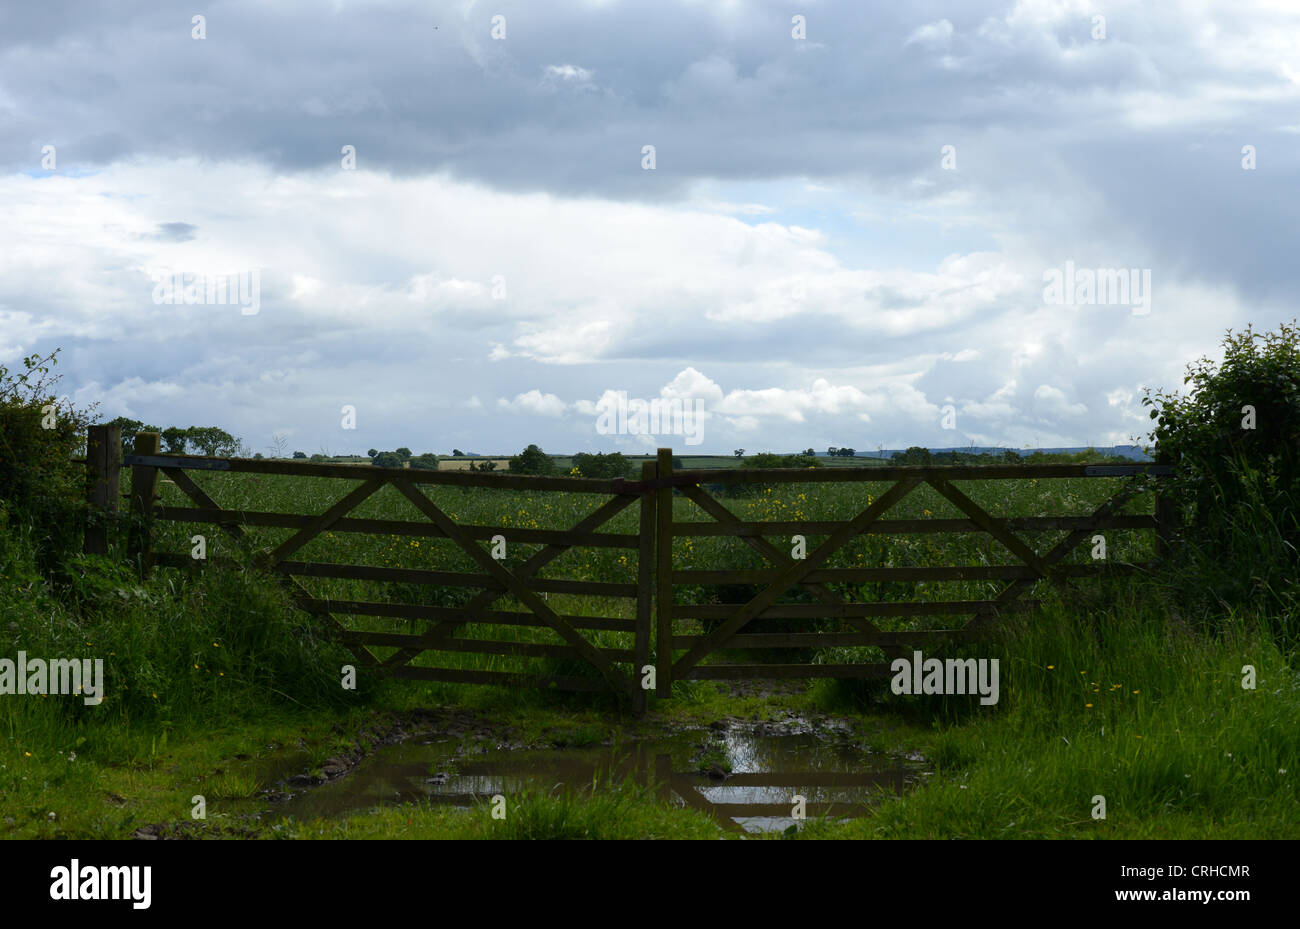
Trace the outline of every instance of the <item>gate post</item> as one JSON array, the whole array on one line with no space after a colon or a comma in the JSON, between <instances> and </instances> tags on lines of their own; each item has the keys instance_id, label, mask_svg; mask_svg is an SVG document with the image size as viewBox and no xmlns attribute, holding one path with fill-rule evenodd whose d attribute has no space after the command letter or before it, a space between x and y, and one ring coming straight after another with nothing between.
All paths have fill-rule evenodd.
<instances>
[{"instance_id":1,"label":"gate post","mask_svg":"<svg viewBox=\"0 0 1300 929\"><path fill-rule=\"evenodd\" d=\"M672 526L673 504L671 483L667 483L657 489L656 578L656 695L663 700L671 697L672 673L673 592L672 573ZM656 479L667 482L672 476L672 448L658 448Z\"/></svg>"},{"instance_id":2,"label":"gate post","mask_svg":"<svg viewBox=\"0 0 1300 929\"><path fill-rule=\"evenodd\" d=\"M1180 528L1180 512L1177 503L1161 492L1159 485L1161 481L1168 478L1156 477L1157 485L1155 504L1155 519L1157 524L1156 555L1158 559L1163 560L1171 556L1176 531ZM1156 461L1161 464L1169 463L1168 455L1158 454Z\"/></svg>"},{"instance_id":3,"label":"gate post","mask_svg":"<svg viewBox=\"0 0 1300 929\"><path fill-rule=\"evenodd\" d=\"M137 563L141 578L146 577L151 566L150 545L152 510L158 482L158 471L156 467L135 465L132 469L132 483L130 510L132 516L128 549L129 556ZM133 454L139 456L157 456L160 451L160 434L153 432L141 432L135 438Z\"/></svg>"},{"instance_id":4,"label":"gate post","mask_svg":"<svg viewBox=\"0 0 1300 929\"><path fill-rule=\"evenodd\" d=\"M653 620L652 616L657 490L644 488L641 492L640 507L638 561L638 588L635 631L632 704L633 712L638 715L644 714L647 706L647 692L642 682L645 667L649 661ZM644 483L653 480L657 466L651 460L642 463L641 479Z\"/></svg>"},{"instance_id":5,"label":"gate post","mask_svg":"<svg viewBox=\"0 0 1300 929\"><path fill-rule=\"evenodd\" d=\"M107 554L109 549L109 535L110 515L118 512L120 489L121 435L119 425L89 425L87 435L87 501L89 508L83 543L83 553L88 554Z\"/></svg>"}]
</instances>

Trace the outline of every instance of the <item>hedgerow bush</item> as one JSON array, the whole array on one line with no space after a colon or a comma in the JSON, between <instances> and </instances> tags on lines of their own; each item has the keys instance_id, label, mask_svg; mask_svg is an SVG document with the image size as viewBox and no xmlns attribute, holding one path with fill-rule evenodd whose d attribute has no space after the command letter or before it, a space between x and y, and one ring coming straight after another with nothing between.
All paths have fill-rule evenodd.
<instances>
[{"instance_id":1,"label":"hedgerow bush","mask_svg":"<svg viewBox=\"0 0 1300 929\"><path fill-rule=\"evenodd\" d=\"M35 548L38 562L45 569L51 569L79 547L84 528L85 468L73 460L85 452L85 432L94 415L94 408L76 409L69 400L55 396L59 377L51 372L57 361L57 350L45 356L34 354L23 359L23 370L17 372L0 365L0 507L7 512L7 523L24 526Z\"/></svg>"},{"instance_id":2,"label":"hedgerow bush","mask_svg":"<svg viewBox=\"0 0 1300 929\"><path fill-rule=\"evenodd\" d=\"M1151 435L1163 457L1177 467L1172 487L1192 523L1214 529L1224 504L1257 503L1277 508L1279 513L1294 507L1300 475L1300 330L1284 322L1276 332L1255 333L1250 327L1238 334L1229 331L1224 341L1224 361L1220 366L1203 357L1189 365L1184 383L1192 386L1187 396L1159 391L1144 398L1156 423ZM1288 530L1295 530L1294 519L1284 521Z\"/></svg>"},{"instance_id":3,"label":"hedgerow bush","mask_svg":"<svg viewBox=\"0 0 1300 929\"><path fill-rule=\"evenodd\" d=\"M1162 488L1179 506L1181 514L1178 556L1185 571L1181 587L1220 606L1263 601L1274 618L1275 631L1290 639L1300 632L1300 589L1296 581L1300 544L1300 331L1293 322L1281 324L1276 332L1228 332L1224 340L1224 361L1218 365L1204 357L1190 364L1183 384L1191 386L1186 395L1158 390L1144 398L1156 423L1151 434L1161 459L1175 466L1175 473Z\"/></svg>"}]
</instances>

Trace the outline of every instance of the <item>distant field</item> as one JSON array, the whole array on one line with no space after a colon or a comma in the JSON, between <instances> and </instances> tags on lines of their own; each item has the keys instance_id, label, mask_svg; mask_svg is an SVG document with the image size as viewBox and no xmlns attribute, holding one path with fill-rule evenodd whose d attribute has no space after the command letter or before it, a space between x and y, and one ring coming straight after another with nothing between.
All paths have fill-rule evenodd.
<instances>
[{"instance_id":1,"label":"distant field","mask_svg":"<svg viewBox=\"0 0 1300 929\"><path fill-rule=\"evenodd\" d=\"M481 465L488 462L494 462L496 471L509 471L509 457L503 458L440 458L438 462L438 471L445 471L469 470L471 465Z\"/></svg>"},{"instance_id":2,"label":"distant field","mask_svg":"<svg viewBox=\"0 0 1300 929\"><path fill-rule=\"evenodd\" d=\"M737 468L752 456L738 459L734 456L697 456L674 454L674 458L681 461L681 468L688 470ZM890 463L885 460L859 457L851 458L836 458L818 457L818 465L825 467L863 467L882 466ZM572 465L572 458L568 456L553 456L561 471L567 471ZM628 460L636 463L639 469L640 461L655 460L654 455L624 455Z\"/></svg>"}]
</instances>

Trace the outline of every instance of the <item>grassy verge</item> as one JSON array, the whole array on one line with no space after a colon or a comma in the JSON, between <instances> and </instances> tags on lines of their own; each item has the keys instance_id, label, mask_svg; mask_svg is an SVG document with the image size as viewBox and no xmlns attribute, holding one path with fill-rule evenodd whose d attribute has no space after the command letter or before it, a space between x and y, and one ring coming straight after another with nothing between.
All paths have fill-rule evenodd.
<instances>
[{"instance_id":1,"label":"grassy verge","mask_svg":"<svg viewBox=\"0 0 1300 929\"><path fill-rule=\"evenodd\" d=\"M270 828L280 838L518 839L718 839L722 834L715 822L703 813L672 808L658 802L651 788L623 781L594 786L592 792L525 790L511 794L499 808L489 801L467 810L424 803L378 809L336 821L280 822Z\"/></svg>"},{"instance_id":2,"label":"grassy verge","mask_svg":"<svg viewBox=\"0 0 1300 929\"><path fill-rule=\"evenodd\" d=\"M1134 587L1103 611L1089 615L1058 605L1026 620L1011 639L996 649L1004 669L1002 700L993 714L967 711L956 717L942 704L915 707L909 715L915 721L929 717L934 729L916 745L935 763L936 775L926 788L882 804L875 816L846 824L819 823L802 834L810 837L953 838L1108 837L1117 838L1294 838L1300 835L1300 702L1300 678L1259 622L1228 616L1214 636L1192 631ZM825 687L821 697L828 705L843 705L846 693ZM1247 664L1255 670L1254 689L1242 688ZM1093 818L1099 796L1105 799L1105 819Z\"/></svg>"}]
</instances>

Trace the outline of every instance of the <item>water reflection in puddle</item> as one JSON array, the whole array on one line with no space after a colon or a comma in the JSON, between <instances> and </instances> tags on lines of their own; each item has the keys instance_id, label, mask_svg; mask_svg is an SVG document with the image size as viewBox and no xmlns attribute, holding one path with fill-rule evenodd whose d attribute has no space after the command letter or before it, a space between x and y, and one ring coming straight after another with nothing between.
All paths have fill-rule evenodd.
<instances>
[{"instance_id":1,"label":"water reflection in puddle","mask_svg":"<svg viewBox=\"0 0 1300 929\"><path fill-rule=\"evenodd\" d=\"M899 793L920 777L922 766L867 752L850 744L830 742L812 735L757 735L741 728L723 732L687 732L670 738L582 748L498 751L456 758L454 743L413 741L382 747L347 776L301 793L276 806L278 813L301 820L336 817L376 806L418 801L440 803L466 808L524 788L588 790L631 777L641 784L656 784L660 797L706 812L726 828L751 832L782 831L795 823L794 808L801 796L806 817L850 818L863 815L883 790Z\"/></svg>"}]
</instances>

